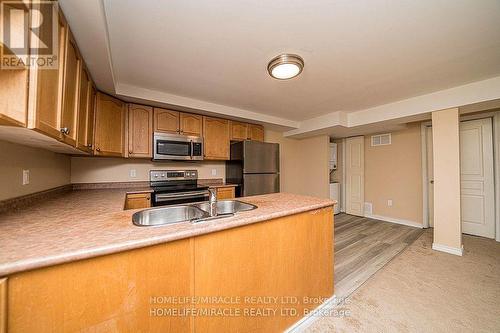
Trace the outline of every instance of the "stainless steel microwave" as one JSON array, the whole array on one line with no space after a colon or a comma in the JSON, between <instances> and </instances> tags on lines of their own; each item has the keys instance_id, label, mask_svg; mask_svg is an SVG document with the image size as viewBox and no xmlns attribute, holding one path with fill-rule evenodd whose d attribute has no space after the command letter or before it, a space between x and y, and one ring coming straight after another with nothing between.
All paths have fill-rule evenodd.
<instances>
[{"instance_id":1,"label":"stainless steel microwave","mask_svg":"<svg viewBox=\"0 0 500 333\"><path fill-rule=\"evenodd\" d=\"M154 148L153 160L203 160L203 140L201 137L159 133L155 132L153 140Z\"/></svg>"}]
</instances>

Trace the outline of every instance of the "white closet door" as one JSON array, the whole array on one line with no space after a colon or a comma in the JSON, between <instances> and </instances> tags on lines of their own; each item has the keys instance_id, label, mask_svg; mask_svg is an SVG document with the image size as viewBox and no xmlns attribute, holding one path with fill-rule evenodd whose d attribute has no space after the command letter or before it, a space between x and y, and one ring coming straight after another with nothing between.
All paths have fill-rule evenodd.
<instances>
[{"instance_id":1,"label":"white closet door","mask_svg":"<svg viewBox=\"0 0 500 333\"><path fill-rule=\"evenodd\" d=\"M346 213L359 216L364 216L364 136L360 136L346 139L346 197Z\"/></svg>"},{"instance_id":2,"label":"white closet door","mask_svg":"<svg viewBox=\"0 0 500 333\"><path fill-rule=\"evenodd\" d=\"M460 156L461 178L461 202L462 232L479 236L494 238L495 232L494 181L493 156L492 125L491 118L462 122L460 125Z\"/></svg>"}]
</instances>

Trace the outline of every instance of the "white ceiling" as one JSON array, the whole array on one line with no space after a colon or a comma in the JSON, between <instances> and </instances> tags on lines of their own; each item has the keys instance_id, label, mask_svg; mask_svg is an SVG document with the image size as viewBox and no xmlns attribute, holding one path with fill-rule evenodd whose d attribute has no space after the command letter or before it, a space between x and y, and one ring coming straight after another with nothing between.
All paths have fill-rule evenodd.
<instances>
[{"instance_id":1,"label":"white ceiling","mask_svg":"<svg viewBox=\"0 0 500 333\"><path fill-rule=\"evenodd\" d=\"M99 87L128 87L121 93L132 97L135 88L162 94L164 103L179 104L184 100L203 102L217 110L217 106L230 110L242 110L290 121L287 125L291 127L305 120L340 111L349 113L494 77L500 76L500 0L339 0L335 1L277 0L273 1L219 0L101 0L60 0L61 4L79 43L83 54ZM281 52L297 53L305 59L305 69L298 78L287 81L274 80L267 73L266 67L269 60ZM94 37L98 24L107 30L106 47ZM96 49L99 54L108 53L108 57L95 58Z\"/></svg>"}]
</instances>

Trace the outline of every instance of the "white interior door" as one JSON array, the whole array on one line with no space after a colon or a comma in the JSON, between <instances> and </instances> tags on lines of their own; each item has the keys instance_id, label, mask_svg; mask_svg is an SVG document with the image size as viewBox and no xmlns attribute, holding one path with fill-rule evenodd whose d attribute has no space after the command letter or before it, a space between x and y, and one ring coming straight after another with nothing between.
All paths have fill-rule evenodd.
<instances>
[{"instance_id":1,"label":"white interior door","mask_svg":"<svg viewBox=\"0 0 500 333\"><path fill-rule=\"evenodd\" d=\"M490 118L463 122L460 125L460 146L461 180L461 202L462 232L466 233L490 238L494 238L495 231L494 184L493 155L492 124Z\"/></svg>"},{"instance_id":2,"label":"white interior door","mask_svg":"<svg viewBox=\"0 0 500 333\"><path fill-rule=\"evenodd\" d=\"M346 179L346 213L354 215L364 216L364 136L346 138L346 159L345 163Z\"/></svg>"},{"instance_id":3,"label":"white interior door","mask_svg":"<svg viewBox=\"0 0 500 333\"><path fill-rule=\"evenodd\" d=\"M494 238L495 234L494 180L492 127L491 118L460 122L460 158L461 180L461 208L462 232L483 237ZM433 179L432 140L432 128L427 127L427 167L429 186L428 201L429 213L429 225L433 227Z\"/></svg>"}]
</instances>

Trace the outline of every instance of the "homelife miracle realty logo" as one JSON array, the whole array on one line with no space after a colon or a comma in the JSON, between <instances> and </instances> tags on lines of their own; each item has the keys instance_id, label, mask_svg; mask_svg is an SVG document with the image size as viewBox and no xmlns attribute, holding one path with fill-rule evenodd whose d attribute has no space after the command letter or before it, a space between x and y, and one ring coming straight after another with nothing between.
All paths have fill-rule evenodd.
<instances>
[{"instance_id":1,"label":"homelife miracle realty logo","mask_svg":"<svg viewBox=\"0 0 500 333\"><path fill-rule=\"evenodd\" d=\"M1 44L0 65L0 69L18 69L22 68L57 69L59 61L58 57L59 27L58 6L57 1L39 1L35 0L27 1L18 0L8 1L0 1L0 40Z\"/></svg>"}]
</instances>

